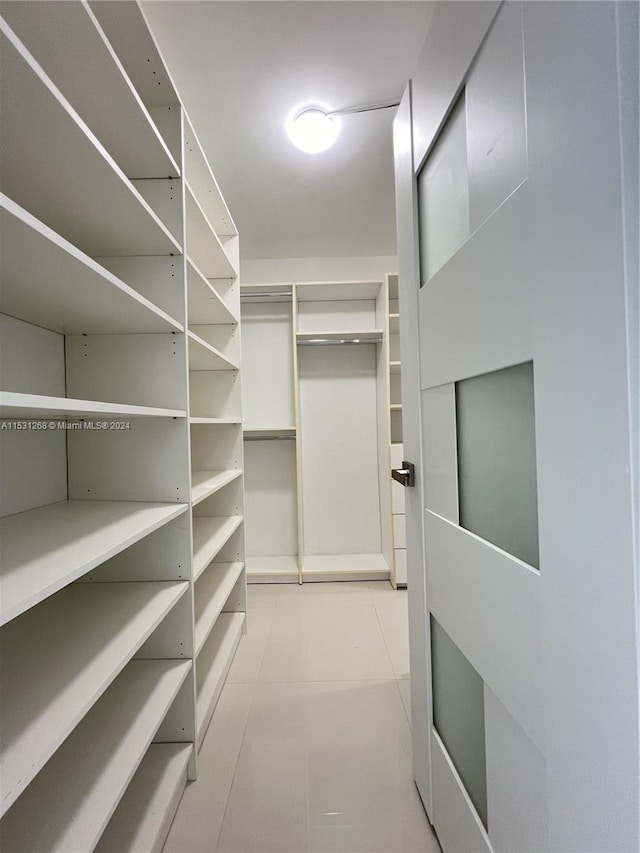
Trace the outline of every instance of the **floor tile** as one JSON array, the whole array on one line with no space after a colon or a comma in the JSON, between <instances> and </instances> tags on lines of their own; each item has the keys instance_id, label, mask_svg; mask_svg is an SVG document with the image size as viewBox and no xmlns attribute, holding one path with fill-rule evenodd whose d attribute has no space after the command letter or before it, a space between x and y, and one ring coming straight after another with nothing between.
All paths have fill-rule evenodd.
<instances>
[{"instance_id":1,"label":"floor tile","mask_svg":"<svg viewBox=\"0 0 640 853\"><path fill-rule=\"evenodd\" d=\"M164 847L163 853L213 853L222 825L255 688L247 685L225 685L198 757L199 776L197 780L187 786Z\"/></svg>"},{"instance_id":2,"label":"floor tile","mask_svg":"<svg viewBox=\"0 0 640 853\"><path fill-rule=\"evenodd\" d=\"M274 609L254 609L248 613L248 633L242 636L227 678L227 683L255 683L258 679L266 648L269 633L274 613Z\"/></svg>"},{"instance_id":3,"label":"floor tile","mask_svg":"<svg viewBox=\"0 0 640 853\"><path fill-rule=\"evenodd\" d=\"M409 674L409 640L408 617L406 602L394 599L382 603L378 600L376 604L376 610L386 645L394 670L396 678L406 678Z\"/></svg>"},{"instance_id":4,"label":"floor tile","mask_svg":"<svg viewBox=\"0 0 640 853\"><path fill-rule=\"evenodd\" d=\"M327 582L305 583L301 587L303 594L323 594L323 595L335 593L354 593L371 598L367 582L362 581L350 582L345 581L343 582Z\"/></svg>"},{"instance_id":5,"label":"floor tile","mask_svg":"<svg viewBox=\"0 0 640 853\"><path fill-rule=\"evenodd\" d=\"M389 581L369 581L367 584L374 603L382 603L392 601L407 602L407 589L394 589Z\"/></svg>"},{"instance_id":6,"label":"floor tile","mask_svg":"<svg viewBox=\"0 0 640 853\"><path fill-rule=\"evenodd\" d=\"M340 851L344 853L403 853L438 850L411 778L411 747L407 721L395 681L277 684L261 684L257 688L218 845L218 853L291 853Z\"/></svg>"},{"instance_id":7,"label":"floor tile","mask_svg":"<svg viewBox=\"0 0 640 853\"><path fill-rule=\"evenodd\" d=\"M396 682L406 713L409 726L411 726L411 707L410 684L410 680L408 676L407 678L398 679Z\"/></svg>"},{"instance_id":8,"label":"floor tile","mask_svg":"<svg viewBox=\"0 0 640 853\"><path fill-rule=\"evenodd\" d=\"M275 611L259 678L259 682L271 682L393 679L394 675L375 607L355 605L356 595L335 593L327 595L301 595L296 602L281 599Z\"/></svg>"},{"instance_id":9,"label":"floor tile","mask_svg":"<svg viewBox=\"0 0 640 853\"><path fill-rule=\"evenodd\" d=\"M263 609L275 609L279 595L280 587L285 585L267 584L247 584L247 606L248 610Z\"/></svg>"}]
</instances>

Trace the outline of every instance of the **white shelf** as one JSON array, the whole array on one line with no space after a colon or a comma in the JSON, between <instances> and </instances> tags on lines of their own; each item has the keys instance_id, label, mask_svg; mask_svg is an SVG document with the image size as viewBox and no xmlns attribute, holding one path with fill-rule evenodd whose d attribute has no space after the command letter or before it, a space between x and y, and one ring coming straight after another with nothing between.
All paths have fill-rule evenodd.
<instances>
[{"instance_id":1,"label":"white shelf","mask_svg":"<svg viewBox=\"0 0 640 853\"><path fill-rule=\"evenodd\" d=\"M221 613L203 649L198 661L197 672L197 742L200 747L223 686L237 648L241 638L245 620L245 613Z\"/></svg>"},{"instance_id":2,"label":"white shelf","mask_svg":"<svg viewBox=\"0 0 640 853\"><path fill-rule=\"evenodd\" d=\"M327 282L297 283L296 288L298 302L339 301L375 300L380 291L381 281L352 281L350 282Z\"/></svg>"},{"instance_id":3,"label":"white shelf","mask_svg":"<svg viewBox=\"0 0 640 853\"><path fill-rule=\"evenodd\" d=\"M0 19L0 49L3 55L3 117L0 141L0 157L6 166L3 170L3 191L16 202L83 251L92 256L156 255L181 254L181 247L103 147L6 25Z\"/></svg>"},{"instance_id":4,"label":"white shelf","mask_svg":"<svg viewBox=\"0 0 640 853\"><path fill-rule=\"evenodd\" d=\"M188 314L189 323L194 325L219 324L237 324L238 320L226 304L224 300L209 281L200 271L190 258L187 258L187 292Z\"/></svg>"},{"instance_id":5,"label":"white shelf","mask_svg":"<svg viewBox=\"0 0 640 853\"><path fill-rule=\"evenodd\" d=\"M7 197L1 194L0 229L3 237L2 275L3 283L0 305L2 312L48 329L66 334L99 333L141 333L183 331L183 327L175 320Z\"/></svg>"},{"instance_id":6,"label":"white shelf","mask_svg":"<svg viewBox=\"0 0 640 853\"><path fill-rule=\"evenodd\" d=\"M34 3L10 3L3 6L3 15L16 34L66 98L78 112L129 178L178 177L180 173L177 165L88 6L82 3L56 4L58 8L47 2Z\"/></svg>"},{"instance_id":7,"label":"white shelf","mask_svg":"<svg viewBox=\"0 0 640 853\"><path fill-rule=\"evenodd\" d=\"M188 344L189 366L189 371L204 371L239 370L238 365L227 358L215 348L190 331L188 333Z\"/></svg>"},{"instance_id":8,"label":"white shelf","mask_svg":"<svg viewBox=\"0 0 640 853\"><path fill-rule=\"evenodd\" d=\"M185 181L185 208L188 239L187 252L189 257L207 279L234 279L237 274L211 224L188 184Z\"/></svg>"},{"instance_id":9,"label":"white shelf","mask_svg":"<svg viewBox=\"0 0 640 853\"><path fill-rule=\"evenodd\" d=\"M402 404L390 404L390 410L393 411L402 411Z\"/></svg>"},{"instance_id":10,"label":"white shelf","mask_svg":"<svg viewBox=\"0 0 640 853\"><path fill-rule=\"evenodd\" d=\"M174 815L187 782L187 768L193 752L192 744L172 743L160 743L151 745L137 770L98 844L94 853L161 853L167 835Z\"/></svg>"},{"instance_id":11,"label":"white shelf","mask_svg":"<svg viewBox=\"0 0 640 853\"><path fill-rule=\"evenodd\" d=\"M245 439L292 438L296 437L296 426L272 426L270 427L244 427L243 434Z\"/></svg>"},{"instance_id":12,"label":"white shelf","mask_svg":"<svg viewBox=\"0 0 640 853\"><path fill-rule=\"evenodd\" d=\"M195 582L220 550L243 521L243 516L231 516L229 517L194 517L193 522L193 578Z\"/></svg>"},{"instance_id":13,"label":"white shelf","mask_svg":"<svg viewBox=\"0 0 640 853\"><path fill-rule=\"evenodd\" d=\"M0 624L4 624L45 599L88 571L188 510L186 504L161 504L157 503L73 500L59 502L3 518L0 522L0 537L2 541L1 596Z\"/></svg>"},{"instance_id":14,"label":"white shelf","mask_svg":"<svg viewBox=\"0 0 640 853\"><path fill-rule=\"evenodd\" d=\"M193 471L191 476L192 486L192 505L196 505L242 475L242 471L238 469L223 471L213 471L209 470Z\"/></svg>"},{"instance_id":15,"label":"white shelf","mask_svg":"<svg viewBox=\"0 0 640 853\"><path fill-rule=\"evenodd\" d=\"M73 584L8 624L0 634L5 651L0 666L3 695L2 723L3 735L0 765L1 815L8 809L118 674L137 650L187 590L188 582L122 583Z\"/></svg>"},{"instance_id":16,"label":"white shelf","mask_svg":"<svg viewBox=\"0 0 640 853\"><path fill-rule=\"evenodd\" d=\"M71 399L0 391L0 418L83 418L87 417L166 418L186 418L186 411L178 410Z\"/></svg>"},{"instance_id":17,"label":"white shelf","mask_svg":"<svg viewBox=\"0 0 640 853\"><path fill-rule=\"evenodd\" d=\"M335 331L330 331L298 332L296 338L298 345L308 345L352 343L352 344L363 343L381 343L383 335L382 330L353 330Z\"/></svg>"},{"instance_id":18,"label":"white shelf","mask_svg":"<svg viewBox=\"0 0 640 853\"><path fill-rule=\"evenodd\" d=\"M399 374L401 371L401 361L389 361L389 367L390 373L395 374Z\"/></svg>"},{"instance_id":19,"label":"white shelf","mask_svg":"<svg viewBox=\"0 0 640 853\"><path fill-rule=\"evenodd\" d=\"M368 554L316 555L305 555L303 562L303 576L309 580L325 580L329 579L354 580L367 580L388 579L390 572L389 566L384 556L380 553Z\"/></svg>"},{"instance_id":20,"label":"white shelf","mask_svg":"<svg viewBox=\"0 0 640 853\"><path fill-rule=\"evenodd\" d=\"M89 4L126 70L136 90L147 107L156 106L178 107L180 100L158 50L153 36L150 31L141 8L137 2L121 2L116 4L111 0L90 0Z\"/></svg>"},{"instance_id":21,"label":"white shelf","mask_svg":"<svg viewBox=\"0 0 640 853\"><path fill-rule=\"evenodd\" d=\"M153 660L136 660L130 662L97 703L78 725L4 817L0 825L3 849L27 852L65 853L93 850L134 773L191 668L191 661Z\"/></svg>"},{"instance_id":22,"label":"white shelf","mask_svg":"<svg viewBox=\"0 0 640 853\"><path fill-rule=\"evenodd\" d=\"M247 556L246 561L247 578L250 583L273 582L298 582L299 575L298 570L298 557L294 555L278 555L276 556Z\"/></svg>"},{"instance_id":23,"label":"white shelf","mask_svg":"<svg viewBox=\"0 0 640 853\"><path fill-rule=\"evenodd\" d=\"M243 422L238 418L223 418L201 417L190 416L189 421L190 425L199 425L197 424L206 425L239 425Z\"/></svg>"},{"instance_id":24,"label":"white shelf","mask_svg":"<svg viewBox=\"0 0 640 853\"><path fill-rule=\"evenodd\" d=\"M192 188L216 234L220 237L233 237L238 235L236 227L213 174L205 157L199 142L190 122L185 119L184 142L185 178Z\"/></svg>"},{"instance_id":25,"label":"white shelf","mask_svg":"<svg viewBox=\"0 0 640 853\"><path fill-rule=\"evenodd\" d=\"M230 563L212 563L200 577L195 587L195 646L196 656L200 654L202 648L223 609L225 604L244 568L244 563L240 562Z\"/></svg>"}]
</instances>

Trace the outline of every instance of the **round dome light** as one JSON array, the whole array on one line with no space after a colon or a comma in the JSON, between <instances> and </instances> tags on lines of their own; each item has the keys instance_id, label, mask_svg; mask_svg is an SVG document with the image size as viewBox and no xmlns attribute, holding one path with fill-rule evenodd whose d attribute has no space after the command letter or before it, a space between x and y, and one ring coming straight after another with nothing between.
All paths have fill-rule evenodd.
<instances>
[{"instance_id":1,"label":"round dome light","mask_svg":"<svg viewBox=\"0 0 640 853\"><path fill-rule=\"evenodd\" d=\"M286 128L291 141L300 149L308 153L319 153L328 149L334 144L339 133L339 124L335 119L321 110L313 108L304 110L291 120L287 122Z\"/></svg>"}]
</instances>

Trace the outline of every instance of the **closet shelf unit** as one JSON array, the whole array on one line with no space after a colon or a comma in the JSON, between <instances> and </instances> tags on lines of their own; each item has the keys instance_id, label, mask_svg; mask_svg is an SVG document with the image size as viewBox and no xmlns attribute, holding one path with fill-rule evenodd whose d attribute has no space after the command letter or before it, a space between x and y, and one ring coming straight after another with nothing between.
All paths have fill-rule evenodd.
<instances>
[{"instance_id":1,"label":"closet shelf unit","mask_svg":"<svg viewBox=\"0 0 640 853\"><path fill-rule=\"evenodd\" d=\"M404 459L402 440L402 404L401 381L400 328L398 281L398 274L387 274L387 281L389 308L389 386L390 390L389 427L390 444L389 451L389 468L400 468ZM407 583L405 508L405 500L404 487L395 481L391 481L392 524L393 536L393 555L391 581L394 587L405 587Z\"/></svg>"},{"instance_id":2,"label":"closet shelf unit","mask_svg":"<svg viewBox=\"0 0 640 853\"><path fill-rule=\"evenodd\" d=\"M245 451L247 535L247 570L249 582L316 581L390 578L392 558L389 471L388 305L386 281L356 281L348 282L302 282L244 285L242 290L243 362L244 366L243 407L246 416ZM278 444L266 444L267 440L281 440Z\"/></svg>"},{"instance_id":3,"label":"closet shelf unit","mask_svg":"<svg viewBox=\"0 0 640 853\"><path fill-rule=\"evenodd\" d=\"M4 117L0 131L0 225L3 235L0 307L2 386L0 390L0 460L3 488L0 498L0 626L2 696L0 700L0 847L9 851L160 850L188 779L197 778L197 753L246 622L240 341L237 231L137 2L36 2L3 4L0 31Z\"/></svg>"}]
</instances>

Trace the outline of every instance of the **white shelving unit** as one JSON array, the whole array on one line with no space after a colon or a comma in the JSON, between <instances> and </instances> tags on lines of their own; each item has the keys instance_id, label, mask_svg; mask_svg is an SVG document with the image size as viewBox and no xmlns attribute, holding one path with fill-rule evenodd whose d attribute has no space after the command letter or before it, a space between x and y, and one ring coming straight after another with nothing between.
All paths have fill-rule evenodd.
<instances>
[{"instance_id":1,"label":"white shelving unit","mask_svg":"<svg viewBox=\"0 0 640 853\"><path fill-rule=\"evenodd\" d=\"M293 285L256 286L250 285L242 288L243 363L245 367L243 386L243 409L245 416L244 441L246 480L247 546L247 571L250 580L298 581L302 567L298 515L299 473L297 463L297 446L295 360L295 335L293 329Z\"/></svg>"},{"instance_id":2,"label":"white shelving unit","mask_svg":"<svg viewBox=\"0 0 640 853\"><path fill-rule=\"evenodd\" d=\"M389 444L388 300L386 282L354 281L244 285L242 295L245 431L247 542L247 576L251 582L291 582L390 578L393 560L388 448Z\"/></svg>"},{"instance_id":3,"label":"white shelving unit","mask_svg":"<svg viewBox=\"0 0 640 853\"><path fill-rule=\"evenodd\" d=\"M403 454L400 341L399 340L399 317L398 274L387 274L387 283L389 306L389 383L390 395L389 418L389 433L390 439L389 468L402 468ZM393 568L390 582L396 587L405 587L407 582L406 538L404 487L391 480L392 500L393 543Z\"/></svg>"},{"instance_id":4,"label":"white shelving unit","mask_svg":"<svg viewBox=\"0 0 640 853\"><path fill-rule=\"evenodd\" d=\"M35 3L3 4L0 38L3 83L0 218L3 240L0 309L0 461L3 486L0 505L0 641L2 645L0 715L0 848L9 851L160 851L187 781L197 777L197 753L246 622L246 599L237 231L137 3Z\"/></svg>"}]
</instances>

